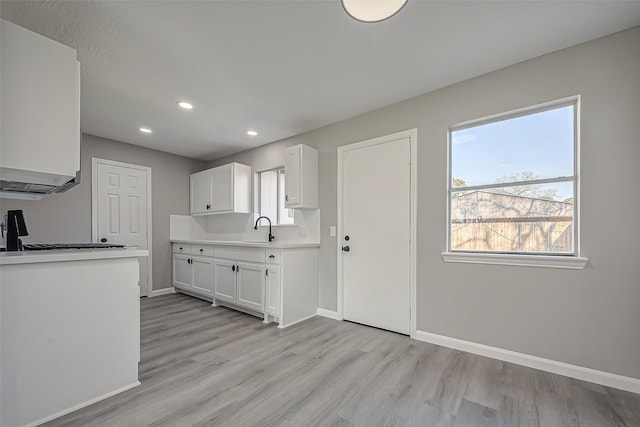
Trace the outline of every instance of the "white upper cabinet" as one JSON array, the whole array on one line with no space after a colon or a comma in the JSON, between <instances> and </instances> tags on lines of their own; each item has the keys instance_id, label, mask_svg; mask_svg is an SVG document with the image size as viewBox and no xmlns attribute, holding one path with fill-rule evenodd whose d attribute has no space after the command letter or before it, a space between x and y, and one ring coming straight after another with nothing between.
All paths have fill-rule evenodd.
<instances>
[{"instance_id":1,"label":"white upper cabinet","mask_svg":"<svg viewBox=\"0 0 640 427\"><path fill-rule=\"evenodd\" d=\"M235 196L234 170L240 169L234 163L222 166L210 170L212 186L211 209L214 212L234 212L232 211L246 212L242 209L238 210L234 210ZM237 186L239 193L244 193L241 182ZM245 194L240 194L241 199Z\"/></svg>"},{"instance_id":2,"label":"white upper cabinet","mask_svg":"<svg viewBox=\"0 0 640 427\"><path fill-rule=\"evenodd\" d=\"M191 214L211 213L212 185L211 174L206 170L204 171L192 174L190 178L190 188Z\"/></svg>"},{"instance_id":3,"label":"white upper cabinet","mask_svg":"<svg viewBox=\"0 0 640 427\"><path fill-rule=\"evenodd\" d=\"M302 144L290 147L285 150L285 208L305 208L316 209L318 205L318 150Z\"/></svg>"},{"instance_id":4,"label":"white upper cabinet","mask_svg":"<svg viewBox=\"0 0 640 427\"><path fill-rule=\"evenodd\" d=\"M191 215L201 215L221 213L251 213L251 202L252 174L250 166L237 163L232 163L196 173L191 175L190 184Z\"/></svg>"},{"instance_id":5,"label":"white upper cabinet","mask_svg":"<svg viewBox=\"0 0 640 427\"><path fill-rule=\"evenodd\" d=\"M76 50L9 22L1 19L0 24L1 65L0 82L1 99L0 164L0 180L58 186L74 178L80 167L80 65L76 58Z\"/></svg>"}]
</instances>

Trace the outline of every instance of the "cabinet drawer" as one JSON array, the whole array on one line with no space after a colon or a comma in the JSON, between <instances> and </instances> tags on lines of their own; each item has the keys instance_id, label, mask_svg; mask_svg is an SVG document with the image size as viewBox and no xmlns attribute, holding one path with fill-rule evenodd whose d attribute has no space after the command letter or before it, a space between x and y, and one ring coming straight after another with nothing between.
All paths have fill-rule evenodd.
<instances>
[{"instance_id":1,"label":"cabinet drawer","mask_svg":"<svg viewBox=\"0 0 640 427\"><path fill-rule=\"evenodd\" d=\"M206 256L213 257L214 253L214 249L212 246L196 245L192 245L191 248L191 253L194 255Z\"/></svg>"},{"instance_id":2,"label":"cabinet drawer","mask_svg":"<svg viewBox=\"0 0 640 427\"><path fill-rule=\"evenodd\" d=\"M281 251L277 250L272 250L268 249L264 252L266 252L266 263L273 264L281 264Z\"/></svg>"},{"instance_id":3,"label":"cabinet drawer","mask_svg":"<svg viewBox=\"0 0 640 427\"><path fill-rule=\"evenodd\" d=\"M178 243L173 243L173 253L180 253L191 254L192 246L188 244Z\"/></svg>"},{"instance_id":4,"label":"cabinet drawer","mask_svg":"<svg viewBox=\"0 0 640 427\"><path fill-rule=\"evenodd\" d=\"M216 248L215 257L218 258L223 258L230 259L238 261L244 261L260 263L265 263L265 250L257 248L235 248L219 247Z\"/></svg>"}]
</instances>

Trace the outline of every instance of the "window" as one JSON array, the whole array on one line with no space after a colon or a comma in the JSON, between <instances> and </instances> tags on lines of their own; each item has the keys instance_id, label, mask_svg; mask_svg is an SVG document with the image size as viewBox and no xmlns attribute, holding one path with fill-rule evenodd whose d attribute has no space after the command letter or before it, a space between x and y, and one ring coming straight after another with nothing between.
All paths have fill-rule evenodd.
<instances>
[{"instance_id":1,"label":"window","mask_svg":"<svg viewBox=\"0 0 640 427\"><path fill-rule=\"evenodd\" d=\"M577 222L577 139L578 97L463 124L451 128L449 137L448 232L448 252L523 255L578 255Z\"/></svg>"},{"instance_id":2,"label":"window","mask_svg":"<svg viewBox=\"0 0 640 427\"><path fill-rule=\"evenodd\" d=\"M269 217L272 221L274 225L294 224L294 210L284 208L284 196L285 192L284 183L284 168L281 167L276 169L264 171L259 173L259 187L260 191L259 196L260 215Z\"/></svg>"}]
</instances>

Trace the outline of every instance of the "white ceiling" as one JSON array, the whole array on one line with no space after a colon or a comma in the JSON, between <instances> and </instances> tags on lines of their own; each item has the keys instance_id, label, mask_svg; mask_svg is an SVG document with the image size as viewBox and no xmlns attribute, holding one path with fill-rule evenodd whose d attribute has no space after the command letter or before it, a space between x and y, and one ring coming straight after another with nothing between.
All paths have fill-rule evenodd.
<instances>
[{"instance_id":1,"label":"white ceiling","mask_svg":"<svg viewBox=\"0 0 640 427\"><path fill-rule=\"evenodd\" d=\"M405 8L391 19L374 25L354 21L345 14L338 0L256 1L2 1L2 17L77 49L82 68L82 132L191 157L208 160L301 133L513 64L640 24L640 1L440 1L410 0ZM176 107L177 100L191 100L196 107L190 113ZM154 133L146 136L137 131L140 126L149 126ZM260 133L250 138L245 131L251 127Z\"/></svg>"}]
</instances>

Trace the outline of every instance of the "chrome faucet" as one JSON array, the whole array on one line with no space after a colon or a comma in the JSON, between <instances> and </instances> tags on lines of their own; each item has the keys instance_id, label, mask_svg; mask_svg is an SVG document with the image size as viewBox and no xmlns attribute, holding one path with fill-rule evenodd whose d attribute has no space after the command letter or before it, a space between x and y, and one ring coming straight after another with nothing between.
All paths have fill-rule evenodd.
<instances>
[{"instance_id":1,"label":"chrome faucet","mask_svg":"<svg viewBox=\"0 0 640 427\"><path fill-rule=\"evenodd\" d=\"M269 222L269 228L268 241L271 242L276 238L274 237L276 236L272 235L272 224L270 218L266 216L259 216L261 217L257 218L254 228L256 230L257 230L260 220L264 218L265 219Z\"/></svg>"}]
</instances>

